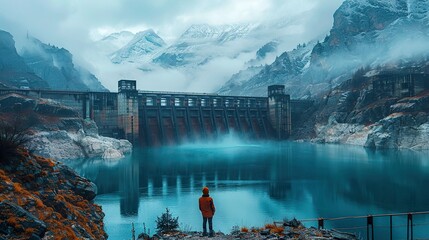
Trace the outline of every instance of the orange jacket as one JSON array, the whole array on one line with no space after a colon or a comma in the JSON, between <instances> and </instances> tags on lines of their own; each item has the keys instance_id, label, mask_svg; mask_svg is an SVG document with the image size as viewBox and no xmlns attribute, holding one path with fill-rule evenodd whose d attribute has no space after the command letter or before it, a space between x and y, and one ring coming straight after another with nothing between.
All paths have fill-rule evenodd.
<instances>
[{"instance_id":1,"label":"orange jacket","mask_svg":"<svg viewBox=\"0 0 429 240\"><path fill-rule=\"evenodd\" d=\"M199 208L202 213L203 217L212 218L215 212L215 207L213 201L213 199L207 195L203 195L203 196L199 198Z\"/></svg>"}]
</instances>

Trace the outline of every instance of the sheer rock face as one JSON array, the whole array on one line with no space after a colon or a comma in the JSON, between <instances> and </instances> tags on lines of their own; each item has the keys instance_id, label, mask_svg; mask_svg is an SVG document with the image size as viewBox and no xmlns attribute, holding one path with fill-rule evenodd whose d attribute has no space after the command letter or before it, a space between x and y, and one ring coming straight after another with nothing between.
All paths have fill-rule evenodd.
<instances>
[{"instance_id":1,"label":"sheer rock face","mask_svg":"<svg viewBox=\"0 0 429 240\"><path fill-rule=\"evenodd\" d=\"M425 95L409 98L402 99L390 107L392 113L388 116L377 122L374 126L364 146L376 148L404 148L416 150L429 149L429 94L425 94Z\"/></svg>"},{"instance_id":2,"label":"sheer rock face","mask_svg":"<svg viewBox=\"0 0 429 240\"><path fill-rule=\"evenodd\" d=\"M9 239L107 239L107 235L103 229L103 222L104 214L99 206L92 202L96 195L97 189L93 183L79 175L71 169L60 163L55 163L51 160L31 154L27 150L19 149L17 156L12 156L6 159L1 159L0 170L0 238Z\"/></svg>"},{"instance_id":3,"label":"sheer rock face","mask_svg":"<svg viewBox=\"0 0 429 240\"><path fill-rule=\"evenodd\" d=\"M107 91L95 76L83 67L76 64L73 59L73 55L66 49L46 44L35 38L27 37L23 49L19 52L28 66L35 74L45 80L51 89L60 90L91 91Z\"/></svg>"},{"instance_id":4,"label":"sheer rock face","mask_svg":"<svg viewBox=\"0 0 429 240\"><path fill-rule=\"evenodd\" d=\"M358 145L373 148L394 148L420 150L429 148L429 90L425 90L416 96L400 98L396 97L377 97L373 90L368 88L369 79L362 78L349 81L336 88L322 98L318 100L314 107L304 114L304 120L295 122L293 138L307 140L324 143L333 143ZM362 85L360 87L356 87L353 82L355 80Z\"/></svg>"},{"instance_id":5,"label":"sheer rock face","mask_svg":"<svg viewBox=\"0 0 429 240\"><path fill-rule=\"evenodd\" d=\"M8 32L0 30L0 79L1 87L31 88L35 88L42 89L48 88L48 84L42 79L35 74L27 65L22 57L18 55L17 51L15 47L15 42L12 35Z\"/></svg>"},{"instance_id":6,"label":"sheer rock face","mask_svg":"<svg viewBox=\"0 0 429 240\"><path fill-rule=\"evenodd\" d=\"M53 46L43 43L37 39L28 36L23 45L23 49L16 49L14 40L12 35L8 32L0 30L0 83L5 86L10 88L31 89L76 90L107 91L93 74L83 67L76 64L73 60L73 55L66 49Z\"/></svg>"}]
</instances>

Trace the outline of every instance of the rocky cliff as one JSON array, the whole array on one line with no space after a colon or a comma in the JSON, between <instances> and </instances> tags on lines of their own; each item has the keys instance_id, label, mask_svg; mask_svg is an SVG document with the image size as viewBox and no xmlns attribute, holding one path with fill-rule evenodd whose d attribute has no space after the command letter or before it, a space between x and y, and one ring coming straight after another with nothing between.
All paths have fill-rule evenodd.
<instances>
[{"instance_id":1,"label":"rocky cliff","mask_svg":"<svg viewBox=\"0 0 429 240\"><path fill-rule=\"evenodd\" d=\"M429 28L428 1L412 0L346 0L336 11L333 16L334 22L329 34L321 41L312 46L307 52L306 58L295 58L290 55L295 50L287 52L290 61L283 55L279 56L274 62L246 80L241 80L242 84L239 88L233 88L230 94L237 94L250 93L265 96L267 84L286 84L286 91L294 98L313 96L330 90L350 78L357 69L367 66L374 68L379 66L384 67L412 62L427 61L429 54L429 48L427 44ZM303 67L300 59L308 59ZM300 71L290 71L294 69Z\"/></svg>"},{"instance_id":2,"label":"rocky cliff","mask_svg":"<svg viewBox=\"0 0 429 240\"><path fill-rule=\"evenodd\" d=\"M22 57L18 55L15 46L15 42L12 35L5 31L0 30L0 82L2 87L8 87L6 86L21 88L29 88L27 87L43 89L48 88L48 84L35 74L27 65Z\"/></svg>"},{"instance_id":3,"label":"rocky cliff","mask_svg":"<svg viewBox=\"0 0 429 240\"><path fill-rule=\"evenodd\" d=\"M68 50L45 44L35 38L27 37L23 49L16 50L14 38L10 33L0 30L0 83L10 88L33 89L75 90L80 91L107 91L93 74L83 67L76 64L73 60L73 56Z\"/></svg>"},{"instance_id":4,"label":"rocky cliff","mask_svg":"<svg viewBox=\"0 0 429 240\"><path fill-rule=\"evenodd\" d=\"M356 73L353 78L345 82L322 97L317 99L315 105L294 122L293 139L306 140L325 143L335 143L359 145L374 148L401 148L418 150L429 149L429 137L428 133L429 121L429 89L424 90L415 95L407 97L385 96L379 96L372 87L371 77L366 76L374 71L367 72L362 69Z\"/></svg>"},{"instance_id":5,"label":"rocky cliff","mask_svg":"<svg viewBox=\"0 0 429 240\"><path fill-rule=\"evenodd\" d=\"M373 125L364 146L375 148L404 148L416 150L429 149L429 90L417 96L408 98L401 99L390 107L390 114Z\"/></svg>"},{"instance_id":6,"label":"rocky cliff","mask_svg":"<svg viewBox=\"0 0 429 240\"><path fill-rule=\"evenodd\" d=\"M88 180L79 176L71 169L64 165L45 158L34 155L23 149L18 149L17 154L6 158L1 158L0 171L0 239L95 239L108 239L103 227L103 220L104 214L99 206L93 203L97 190L96 186Z\"/></svg>"},{"instance_id":7,"label":"rocky cliff","mask_svg":"<svg viewBox=\"0 0 429 240\"><path fill-rule=\"evenodd\" d=\"M45 80L51 89L61 90L94 91L107 91L107 89L103 87L96 77L83 67L76 65L73 59L73 55L66 49L42 43L40 40L32 37L27 37L23 49L19 52L31 70L35 72L35 74Z\"/></svg>"},{"instance_id":8,"label":"rocky cliff","mask_svg":"<svg viewBox=\"0 0 429 240\"><path fill-rule=\"evenodd\" d=\"M32 131L29 131L29 136L31 140L27 143L27 147L37 154L46 157L57 159L64 159L87 158L98 157L106 159L116 159L121 158L126 154L131 152L132 146L130 142L126 140L121 140L99 136L96 124L91 120L85 120L79 117L77 113L72 109L64 106L51 100L33 98L16 94L8 94L0 97L0 119L6 119L9 121L16 121L13 116L20 116L21 120L26 119Z\"/></svg>"}]
</instances>

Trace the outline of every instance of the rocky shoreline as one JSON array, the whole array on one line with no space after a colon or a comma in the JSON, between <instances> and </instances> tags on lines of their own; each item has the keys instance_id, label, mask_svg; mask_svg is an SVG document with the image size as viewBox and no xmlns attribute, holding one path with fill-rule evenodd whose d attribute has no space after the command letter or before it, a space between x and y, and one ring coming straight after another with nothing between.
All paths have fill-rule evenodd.
<instances>
[{"instance_id":1,"label":"rocky shoreline","mask_svg":"<svg viewBox=\"0 0 429 240\"><path fill-rule=\"evenodd\" d=\"M17 121L11 118L15 116L24 118L29 121L30 129L28 133L29 140L26 147L36 154L48 158L59 160L66 159L89 158L118 159L122 158L132 151L132 144L127 140L122 139L120 140L112 138L100 136L98 133L98 127L94 121L80 118L77 112L70 108L51 100L33 98L12 93L0 96L0 120L3 118L11 122Z\"/></svg>"},{"instance_id":2,"label":"rocky shoreline","mask_svg":"<svg viewBox=\"0 0 429 240\"><path fill-rule=\"evenodd\" d=\"M295 219L284 222L280 224L267 224L262 228L254 228L250 229L244 228L239 229L237 226L230 234L225 234L221 232L215 233L214 237L203 236L201 232L183 232L179 231L167 233L158 233L151 237L144 233L140 234L137 240L166 240L189 239L210 239L217 240L226 239L230 240L243 239L254 239L258 240L267 239L275 240L296 239L313 239L326 240L330 239L343 240L357 240L358 238L353 234L341 232L335 230L317 229L313 227L307 228L302 225L302 223Z\"/></svg>"},{"instance_id":3,"label":"rocky shoreline","mask_svg":"<svg viewBox=\"0 0 429 240\"><path fill-rule=\"evenodd\" d=\"M55 163L51 160L34 155L23 149L18 149L16 156L10 156L6 159L1 159L0 172L0 239L30 239L34 240L43 239L107 239L103 222L104 214L99 206L92 202L97 193L97 187L90 181L81 177L70 168L60 163Z\"/></svg>"},{"instance_id":4,"label":"rocky shoreline","mask_svg":"<svg viewBox=\"0 0 429 240\"><path fill-rule=\"evenodd\" d=\"M30 135L30 140L26 147L32 150L35 154L46 157L61 160L66 159L89 158L116 159L123 158L125 154L131 153L132 149L132 144L127 140L122 139L120 140L98 135L98 129L94 121L90 120L86 120L76 118L60 120L68 123L66 124L60 124L69 127L60 129L52 130L41 129Z\"/></svg>"}]
</instances>

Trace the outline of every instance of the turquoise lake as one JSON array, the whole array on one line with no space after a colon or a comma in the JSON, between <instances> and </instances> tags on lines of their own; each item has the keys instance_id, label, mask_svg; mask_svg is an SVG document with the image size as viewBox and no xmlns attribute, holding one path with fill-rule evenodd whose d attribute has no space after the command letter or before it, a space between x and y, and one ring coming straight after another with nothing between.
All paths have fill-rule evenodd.
<instances>
[{"instance_id":1,"label":"turquoise lake","mask_svg":"<svg viewBox=\"0 0 429 240\"><path fill-rule=\"evenodd\" d=\"M131 224L135 223L136 233L142 233L144 224L152 235L155 231L155 219L169 208L173 216L177 216L182 230L201 231L202 218L198 208L198 200L203 186L209 186L217 211L213 221L215 231L229 233L233 226L260 227L267 223L295 218L302 219L326 218L372 214L413 212L429 210L429 152L421 152L389 150L375 151L356 146L332 145L286 142L242 142L232 138L226 138L219 142L183 145L174 147L135 149L134 153L124 159L115 161L97 160L77 160L67 163L79 173L95 182L98 187L98 195L94 202L101 205L105 214L105 227L110 239L131 239ZM366 237L366 219L325 222L325 226L337 228L352 227L363 227L352 230ZM429 216L422 215L414 217L414 237L429 237ZM393 217L395 239L406 239L406 217L401 217ZM388 218L375 219L375 234L378 239L388 239ZM317 226L317 222L305 222L306 226Z\"/></svg>"}]
</instances>

